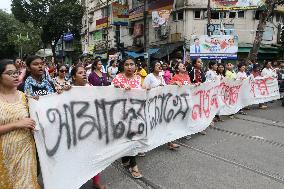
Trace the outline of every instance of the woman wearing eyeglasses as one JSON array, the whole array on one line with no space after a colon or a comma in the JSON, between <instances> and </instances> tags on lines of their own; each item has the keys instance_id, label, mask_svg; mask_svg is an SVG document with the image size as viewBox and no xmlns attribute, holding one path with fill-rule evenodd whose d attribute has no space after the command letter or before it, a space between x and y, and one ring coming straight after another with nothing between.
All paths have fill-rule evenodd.
<instances>
[{"instance_id":1,"label":"woman wearing eyeglasses","mask_svg":"<svg viewBox=\"0 0 284 189\"><path fill-rule=\"evenodd\" d=\"M58 91L66 90L70 89L71 85L70 81L66 78L66 74L68 71L67 67L64 65L59 65L57 69L58 76L53 79L53 81L55 85L55 89Z\"/></svg>"},{"instance_id":2,"label":"woman wearing eyeglasses","mask_svg":"<svg viewBox=\"0 0 284 189\"><path fill-rule=\"evenodd\" d=\"M16 68L12 60L2 60L0 63L0 188L7 189L23 188L36 189L40 188L37 181L37 169L35 145L32 132L35 128L35 122L29 117L27 101L24 94L16 89L19 83L19 72Z\"/></svg>"}]
</instances>

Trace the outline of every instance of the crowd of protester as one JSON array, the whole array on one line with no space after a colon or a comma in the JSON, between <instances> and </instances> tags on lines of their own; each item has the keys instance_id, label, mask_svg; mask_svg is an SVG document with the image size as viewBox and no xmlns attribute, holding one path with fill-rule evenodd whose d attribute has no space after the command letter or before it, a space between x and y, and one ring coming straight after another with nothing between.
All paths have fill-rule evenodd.
<instances>
[{"instance_id":1,"label":"crowd of protester","mask_svg":"<svg viewBox=\"0 0 284 189\"><path fill-rule=\"evenodd\" d=\"M74 86L107 86L112 85L118 88L122 88L126 90L136 89L149 90L156 87L168 85L193 85L197 86L205 82L210 82L226 78L230 80L243 80L252 75L255 77L261 76L266 77L278 78L281 86L283 85L284 75L284 63L265 61L263 66L257 63L250 62L247 64L243 61L238 62L236 67L230 62L225 64L214 61L210 61L207 65L203 65L202 59L196 59L191 62L175 59L168 62L166 61L155 60L147 67L143 61L131 58L127 58L123 61L113 60L109 61L107 67L103 66L102 62L99 58L82 61L78 61L70 66L62 64L57 64L45 62L41 57L33 55L28 57L24 61L18 58L14 61L5 59L0 61L0 188L10 189L15 188L40 188L37 181L37 163L36 152L32 132L35 128L35 122L29 118L27 100L29 98L39 99L40 96L56 93L62 93L69 90ZM126 156L121 159L123 166L128 169L130 173L133 177L138 179L143 177L138 167L135 156ZM106 189L105 185L101 184L99 174L92 178L94 188ZM177 150L179 145L173 142L169 142L167 146L169 150ZM214 122L223 121L217 114L210 126L214 126ZM267 108L267 104L260 104L259 108L263 109ZM239 114L246 114L242 109ZM199 133L205 135L206 132ZM188 135L187 139L191 139ZM144 156L143 152L140 156Z\"/></svg>"}]
</instances>

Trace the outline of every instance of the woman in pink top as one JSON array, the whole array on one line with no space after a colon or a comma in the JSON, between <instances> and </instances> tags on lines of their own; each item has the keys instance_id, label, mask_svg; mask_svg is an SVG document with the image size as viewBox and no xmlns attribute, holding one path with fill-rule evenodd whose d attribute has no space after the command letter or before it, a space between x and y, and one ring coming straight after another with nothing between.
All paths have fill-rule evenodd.
<instances>
[{"instance_id":1,"label":"woman in pink top","mask_svg":"<svg viewBox=\"0 0 284 189\"><path fill-rule=\"evenodd\" d=\"M172 75L170 71L167 63L164 63L162 66L163 72L162 73L164 80L167 85L171 83L170 82L172 77Z\"/></svg>"},{"instance_id":2,"label":"woman in pink top","mask_svg":"<svg viewBox=\"0 0 284 189\"><path fill-rule=\"evenodd\" d=\"M131 58L127 58L122 64L123 68L123 72L118 74L113 80L112 83L115 87L122 88L126 90L137 89L142 89L142 85L141 78L139 75L135 75L136 67L135 61ZM130 174L131 172L132 177L138 179L138 178L142 178L142 175L139 170L137 165L135 156L124 156L126 157L122 157L122 163L125 167L129 168Z\"/></svg>"},{"instance_id":3,"label":"woman in pink top","mask_svg":"<svg viewBox=\"0 0 284 189\"><path fill-rule=\"evenodd\" d=\"M129 90L133 88L137 89L141 89L142 87L141 77L139 75L135 75L136 66L134 60L130 58L128 59L126 59L123 64L124 70L123 72L118 74L113 80L112 83L115 87L122 88Z\"/></svg>"}]
</instances>

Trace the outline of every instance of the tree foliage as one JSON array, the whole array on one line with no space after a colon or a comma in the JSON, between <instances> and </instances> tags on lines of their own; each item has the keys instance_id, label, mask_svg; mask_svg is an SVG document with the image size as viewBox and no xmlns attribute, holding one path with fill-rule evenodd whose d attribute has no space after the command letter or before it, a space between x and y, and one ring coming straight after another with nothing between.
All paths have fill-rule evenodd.
<instances>
[{"instance_id":1,"label":"tree foliage","mask_svg":"<svg viewBox=\"0 0 284 189\"><path fill-rule=\"evenodd\" d=\"M284 5L284 0L265 0L265 5L263 8L265 9L260 13L260 17L259 22L257 28L256 35L254 41L253 46L249 54L248 59L249 60L253 62L255 62L257 61L257 57L258 51L260 47L263 36L264 30L268 19L273 13L276 7L280 5Z\"/></svg>"},{"instance_id":2,"label":"tree foliage","mask_svg":"<svg viewBox=\"0 0 284 189\"><path fill-rule=\"evenodd\" d=\"M22 22L32 22L36 26L42 29L41 38L45 45L52 44L53 41L56 42L59 40L64 33L69 32L75 34L75 38L79 39L82 21L82 17L84 12L84 8L78 0L12 0L12 11L16 18ZM52 46L54 55L55 53L55 45Z\"/></svg>"},{"instance_id":3,"label":"tree foliage","mask_svg":"<svg viewBox=\"0 0 284 189\"><path fill-rule=\"evenodd\" d=\"M32 23L28 22L26 23L22 23L15 19L13 15L0 10L0 59L5 58L15 58L22 47L23 55L24 53L28 54L37 51L40 47L40 31L34 27Z\"/></svg>"}]
</instances>

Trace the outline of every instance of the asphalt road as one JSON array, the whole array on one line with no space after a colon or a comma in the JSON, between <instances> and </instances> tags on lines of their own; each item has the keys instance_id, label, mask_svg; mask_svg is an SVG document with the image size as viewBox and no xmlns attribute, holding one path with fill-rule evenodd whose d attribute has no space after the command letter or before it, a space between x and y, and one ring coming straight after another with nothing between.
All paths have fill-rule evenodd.
<instances>
[{"instance_id":1,"label":"asphalt road","mask_svg":"<svg viewBox=\"0 0 284 189\"><path fill-rule=\"evenodd\" d=\"M281 107L280 101L268 104L269 108L266 110L261 110L254 106L250 110L246 111L248 115L237 115L235 119L230 119L224 116L225 122L216 123L215 128L208 128L206 136L195 135L189 140L182 139L177 141L181 146L180 150L172 151L168 150L164 145L147 153L145 157L138 157L138 164L142 173L145 177L140 180L133 179L121 165L119 161L114 163L101 173L102 181L107 184L109 189L213 189L284 189L284 107ZM79 189L91 189L91 181L89 181Z\"/></svg>"}]
</instances>

